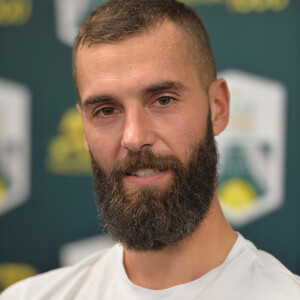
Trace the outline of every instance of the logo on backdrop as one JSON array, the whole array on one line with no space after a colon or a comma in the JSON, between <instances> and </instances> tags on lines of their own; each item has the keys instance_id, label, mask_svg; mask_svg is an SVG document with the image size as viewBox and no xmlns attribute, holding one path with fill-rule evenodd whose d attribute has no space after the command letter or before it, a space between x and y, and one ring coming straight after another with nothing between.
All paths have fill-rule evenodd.
<instances>
[{"instance_id":1,"label":"logo on backdrop","mask_svg":"<svg viewBox=\"0 0 300 300\"><path fill-rule=\"evenodd\" d=\"M19 26L23 25L28 22L32 14L32 0L0 0L0 26Z\"/></svg>"},{"instance_id":2,"label":"logo on backdrop","mask_svg":"<svg viewBox=\"0 0 300 300\"><path fill-rule=\"evenodd\" d=\"M282 204L284 195L284 177L285 163L284 158L285 146L285 123L286 91L283 85L279 82L247 73L234 70L228 70L218 75L226 79L231 95L230 120L227 128L217 139L221 160L221 169L219 173L218 191L221 204L224 211L230 222L236 226L241 226L276 209Z\"/></svg>"},{"instance_id":3,"label":"logo on backdrop","mask_svg":"<svg viewBox=\"0 0 300 300\"><path fill-rule=\"evenodd\" d=\"M38 274L38 271L32 266L28 264L22 263L14 263L8 262L10 263L0 263L0 293L5 289L16 282L24 279Z\"/></svg>"},{"instance_id":4,"label":"logo on backdrop","mask_svg":"<svg viewBox=\"0 0 300 300\"><path fill-rule=\"evenodd\" d=\"M65 44L72 46L75 38L83 21L89 12L105 2L105 0L55 0L55 7L56 31L59 40ZM247 14L246 13L254 12L261 13L269 10L274 11L281 11L287 8L291 0L259 0L261 1L253 0L182 0L180 1L195 7L202 5L213 5L220 4L225 5L230 12Z\"/></svg>"},{"instance_id":5,"label":"logo on backdrop","mask_svg":"<svg viewBox=\"0 0 300 300\"><path fill-rule=\"evenodd\" d=\"M65 175L83 175L91 173L91 166L89 152L84 148L83 133L83 127L80 114L76 108L69 108L63 115L58 127L58 134L52 138L49 144L46 159L46 168L53 173Z\"/></svg>"},{"instance_id":6,"label":"logo on backdrop","mask_svg":"<svg viewBox=\"0 0 300 300\"><path fill-rule=\"evenodd\" d=\"M30 92L26 87L20 84L0 78L0 83L0 215L14 208L24 202L29 195L30 189L30 97Z\"/></svg>"},{"instance_id":7,"label":"logo on backdrop","mask_svg":"<svg viewBox=\"0 0 300 300\"><path fill-rule=\"evenodd\" d=\"M235 13L240 13L245 14L253 12L261 13L269 10L274 11L280 11L285 9L289 4L291 0L258 0L260 1L254 0L178 0L185 3L191 6L208 5L212 5L221 4L225 5L228 11Z\"/></svg>"},{"instance_id":8,"label":"logo on backdrop","mask_svg":"<svg viewBox=\"0 0 300 300\"><path fill-rule=\"evenodd\" d=\"M58 38L60 41L70 46L72 46L75 38L77 34L82 23L89 12L97 7L101 4L105 2L105 0L55 0L55 4L56 14L55 16L56 20L56 30Z\"/></svg>"}]
</instances>

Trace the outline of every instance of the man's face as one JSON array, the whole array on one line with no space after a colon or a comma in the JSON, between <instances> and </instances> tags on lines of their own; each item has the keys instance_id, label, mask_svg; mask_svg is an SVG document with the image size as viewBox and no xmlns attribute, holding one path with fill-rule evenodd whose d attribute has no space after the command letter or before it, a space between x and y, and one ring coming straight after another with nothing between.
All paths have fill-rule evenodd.
<instances>
[{"instance_id":1,"label":"man's face","mask_svg":"<svg viewBox=\"0 0 300 300\"><path fill-rule=\"evenodd\" d=\"M144 153L160 157L173 157L184 167L188 167L192 155L196 150L206 135L209 110L209 102L206 93L201 85L197 71L190 58L180 33L172 23L164 22L161 26L120 42L79 47L76 59L76 74L79 92L82 102L81 112L84 125L85 139L86 146L91 153L94 161L94 167L98 165L106 176L110 177L115 165L138 153ZM146 160L142 160L132 169L126 170L121 177L121 188L124 194L129 195L141 194L146 190L152 190L156 196L162 194L174 185L175 178L173 169L165 166L151 167L142 164Z\"/></svg>"},{"instance_id":2,"label":"man's face","mask_svg":"<svg viewBox=\"0 0 300 300\"><path fill-rule=\"evenodd\" d=\"M110 43L79 47L76 59L76 69L78 88L82 102L82 115L85 135L86 145L106 171L110 172L116 161L124 159L130 151L149 150L155 154L165 155L174 154L180 161L185 162L190 154L190 146L204 136L209 106L207 96L199 81L196 69L189 61L180 34L174 25L166 22L162 26L118 43ZM162 172L153 176L144 177L128 176L124 181L126 188L131 189L143 184L154 184L163 185L169 181L171 175L167 172Z\"/></svg>"}]
</instances>

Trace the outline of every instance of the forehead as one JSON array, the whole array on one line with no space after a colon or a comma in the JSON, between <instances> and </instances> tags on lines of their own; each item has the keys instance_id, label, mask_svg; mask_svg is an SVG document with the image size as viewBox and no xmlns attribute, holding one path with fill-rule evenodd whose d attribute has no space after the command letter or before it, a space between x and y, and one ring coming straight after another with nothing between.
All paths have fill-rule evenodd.
<instances>
[{"instance_id":1,"label":"forehead","mask_svg":"<svg viewBox=\"0 0 300 300\"><path fill-rule=\"evenodd\" d=\"M146 84L152 84L156 82L147 82L152 80L161 81L178 81L190 76L190 72L197 73L194 65L189 58L187 45L180 29L173 23L165 20L161 25L131 37L119 42L96 44L89 46L79 46L75 60L77 84L81 99L85 99L94 90L98 88L109 89L110 85L118 83L120 89L122 86L122 81L126 80L126 86L131 81L141 87Z\"/></svg>"}]
</instances>

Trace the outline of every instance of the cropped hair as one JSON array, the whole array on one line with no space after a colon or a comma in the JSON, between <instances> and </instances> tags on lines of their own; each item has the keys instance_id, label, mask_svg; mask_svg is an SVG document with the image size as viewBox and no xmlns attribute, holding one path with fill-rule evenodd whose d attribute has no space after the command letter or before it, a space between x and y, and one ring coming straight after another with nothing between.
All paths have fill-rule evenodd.
<instances>
[{"instance_id":1,"label":"cropped hair","mask_svg":"<svg viewBox=\"0 0 300 300\"><path fill-rule=\"evenodd\" d=\"M73 74L79 105L81 102L76 82L76 71L75 60L77 51L79 47L97 44L121 41L134 35L145 31L161 24L166 20L173 22L182 32L184 39L189 43L190 55L191 55L203 86L207 92L211 84L216 78L216 66L209 39L206 30L202 21L195 11L183 3L172 0L109 0L101 5L90 13L84 21L76 38L73 49Z\"/></svg>"}]
</instances>

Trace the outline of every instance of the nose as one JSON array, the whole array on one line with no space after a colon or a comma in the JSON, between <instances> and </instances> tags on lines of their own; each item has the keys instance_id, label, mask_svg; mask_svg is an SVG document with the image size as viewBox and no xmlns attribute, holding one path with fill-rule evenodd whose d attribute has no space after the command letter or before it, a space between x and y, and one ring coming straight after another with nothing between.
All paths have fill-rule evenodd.
<instances>
[{"instance_id":1,"label":"nose","mask_svg":"<svg viewBox=\"0 0 300 300\"><path fill-rule=\"evenodd\" d=\"M150 148L154 144L155 138L155 133L153 129L153 125L151 122L151 118L146 111L142 108L133 108L126 111L124 121L123 133L121 143L121 147L134 152L138 152L143 149Z\"/></svg>"}]
</instances>

